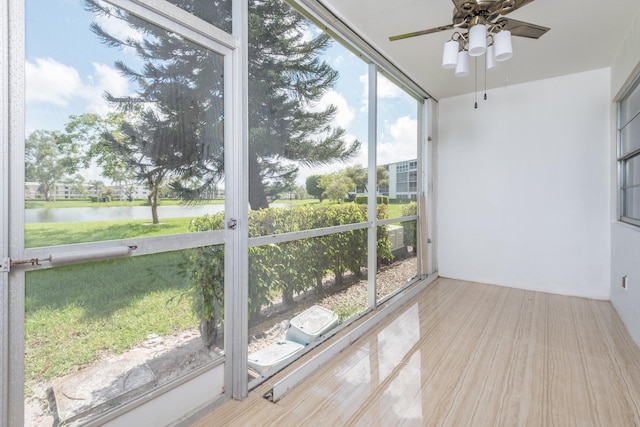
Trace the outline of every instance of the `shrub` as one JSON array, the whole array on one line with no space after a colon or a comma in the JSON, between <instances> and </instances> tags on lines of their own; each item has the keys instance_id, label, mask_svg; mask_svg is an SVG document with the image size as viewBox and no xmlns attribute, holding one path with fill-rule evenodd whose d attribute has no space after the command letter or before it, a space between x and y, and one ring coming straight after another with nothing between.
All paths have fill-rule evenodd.
<instances>
[{"instance_id":1,"label":"shrub","mask_svg":"<svg viewBox=\"0 0 640 427\"><path fill-rule=\"evenodd\" d=\"M323 279L329 271L334 272L336 284L340 284L346 272L350 271L359 277L362 267L367 265L367 229L361 229L281 243L249 248L249 321L255 320L263 307L267 306L281 295L285 305L292 304L294 295L314 289L320 294L323 290ZM188 276L191 281L190 291L194 302L194 308L200 319L200 331L207 346L216 345L219 331L223 324L224 306L224 252L221 246L197 248L192 251ZM270 208L249 212L249 237L253 237L364 222L367 218L366 206L354 204L322 206L315 205L286 208ZM193 219L189 231L198 232L223 228L224 214L220 213ZM388 260L392 258L389 236L385 226L379 226L377 241L378 260ZM378 219L387 218L387 205L378 205Z\"/></svg>"},{"instance_id":2,"label":"shrub","mask_svg":"<svg viewBox=\"0 0 640 427\"><path fill-rule=\"evenodd\" d=\"M388 205L389 203L389 197L387 196L377 196L376 198L378 206L379 205ZM355 201L355 203L365 205L368 203L368 196L364 196L360 195L362 196L356 196Z\"/></svg>"},{"instance_id":3,"label":"shrub","mask_svg":"<svg viewBox=\"0 0 640 427\"><path fill-rule=\"evenodd\" d=\"M414 249L414 253L417 245L417 223L414 219L413 221L407 221L402 223L403 228L403 242L405 246L412 246ZM402 207L402 215L406 216L417 215L417 203L413 201Z\"/></svg>"}]
</instances>

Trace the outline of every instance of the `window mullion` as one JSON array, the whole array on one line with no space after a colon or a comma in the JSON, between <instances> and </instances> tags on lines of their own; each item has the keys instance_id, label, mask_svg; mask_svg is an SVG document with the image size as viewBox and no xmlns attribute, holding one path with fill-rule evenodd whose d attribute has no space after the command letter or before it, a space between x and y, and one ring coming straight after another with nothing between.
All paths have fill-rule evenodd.
<instances>
[{"instance_id":1,"label":"window mullion","mask_svg":"<svg viewBox=\"0 0 640 427\"><path fill-rule=\"evenodd\" d=\"M375 308L376 304L377 253L377 175L376 171L377 165L377 66L371 63L368 68L368 174L368 221L373 224L368 231L368 263L367 267L368 275L368 302L369 308Z\"/></svg>"}]
</instances>

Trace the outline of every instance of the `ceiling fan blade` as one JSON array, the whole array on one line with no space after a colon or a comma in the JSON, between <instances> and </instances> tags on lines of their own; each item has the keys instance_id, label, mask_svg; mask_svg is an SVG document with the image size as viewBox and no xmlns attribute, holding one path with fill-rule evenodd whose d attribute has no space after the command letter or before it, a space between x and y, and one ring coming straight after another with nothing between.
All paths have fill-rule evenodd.
<instances>
[{"instance_id":1,"label":"ceiling fan blade","mask_svg":"<svg viewBox=\"0 0 640 427\"><path fill-rule=\"evenodd\" d=\"M535 0L512 0L510 1L506 1L504 6L500 11L500 15L505 15L514 11L534 1Z\"/></svg>"},{"instance_id":2,"label":"ceiling fan blade","mask_svg":"<svg viewBox=\"0 0 640 427\"><path fill-rule=\"evenodd\" d=\"M534 39L538 39L548 31L550 30L550 28L538 25L512 19L502 18L496 21L495 23L504 25L503 29L511 31L512 36L516 36Z\"/></svg>"},{"instance_id":3,"label":"ceiling fan blade","mask_svg":"<svg viewBox=\"0 0 640 427\"><path fill-rule=\"evenodd\" d=\"M389 37L389 41L393 41L424 35L444 31L456 28L456 25L452 24L442 26L425 30L418 31L399 35Z\"/></svg>"}]
</instances>

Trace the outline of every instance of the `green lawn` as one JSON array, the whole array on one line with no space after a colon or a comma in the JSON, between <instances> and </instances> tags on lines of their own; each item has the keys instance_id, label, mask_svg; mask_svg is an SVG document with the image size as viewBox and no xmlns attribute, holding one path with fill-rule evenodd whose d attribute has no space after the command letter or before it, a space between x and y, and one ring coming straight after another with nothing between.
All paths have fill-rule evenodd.
<instances>
[{"instance_id":1,"label":"green lawn","mask_svg":"<svg viewBox=\"0 0 640 427\"><path fill-rule=\"evenodd\" d=\"M134 200L130 202L122 200L116 200L109 202L94 202L84 199L64 199L50 202L48 202L41 200L25 200L25 209L46 208L61 208L84 207L106 207L129 206L148 206L147 200ZM175 199L161 199L159 205L163 206L180 205L184 204L183 201ZM209 204L223 204L225 200L214 200L212 201L202 202Z\"/></svg>"},{"instance_id":2,"label":"green lawn","mask_svg":"<svg viewBox=\"0 0 640 427\"><path fill-rule=\"evenodd\" d=\"M26 276L25 337L25 374L28 387L29 381L48 380L65 375L74 369L91 363L105 355L121 353L141 342L150 334L162 335L198 326L187 293L189 284L184 272L188 263L188 251L184 251L97 262L28 272ZM129 238L187 233L191 218L167 218L157 225L149 224L149 220L125 220L90 222L25 224L26 247L38 247ZM390 217L402 216L402 204L393 204L389 206ZM316 200L290 201L284 199L281 203L304 204L316 204ZM70 202L55 202L60 205Z\"/></svg>"},{"instance_id":3,"label":"green lawn","mask_svg":"<svg viewBox=\"0 0 640 427\"><path fill-rule=\"evenodd\" d=\"M25 225L25 247L37 247L120 239L175 234L188 232L188 228L191 218L184 218L174 218L162 219L161 223L156 225L151 224L149 220L122 220L87 222L30 223Z\"/></svg>"},{"instance_id":4,"label":"green lawn","mask_svg":"<svg viewBox=\"0 0 640 427\"><path fill-rule=\"evenodd\" d=\"M197 321L192 311L189 298L185 295L188 285L181 272L181 264L187 261L188 251L114 260L28 272L26 276L25 333L25 375L27 382L35 380L47 380L65 375L73 369L90 363L104 355L121 353L139 343L152 333L162 335L197 326Z\"/></svg>"}]
</instances>

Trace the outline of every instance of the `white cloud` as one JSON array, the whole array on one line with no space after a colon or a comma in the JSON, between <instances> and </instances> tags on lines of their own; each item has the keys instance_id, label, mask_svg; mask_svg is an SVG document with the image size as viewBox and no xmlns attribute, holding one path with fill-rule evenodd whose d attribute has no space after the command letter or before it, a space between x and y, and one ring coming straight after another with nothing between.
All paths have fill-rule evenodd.
<instances>
[{"instance_id":1,"label":"white cloud","mask_svg":"<svg viewBox=\"0 0 640 427\"><path fill-rule=\"evenodd\" d=\"M143 34L133 28L124 20L116 17L118 9L103 2L101 2L102 6L113 9L114 16L110 15L100 14L94 18L98 25L106 31L104 32L115 38L126 41L130 39L139 42L143 40L144 38Z\"/></svg>"},{"instance_id":2,"label":"white cloud","mask_svg":"<svg viewBox=\"0 0 640 427\"><path fill-rule=\"evenodd\" d=\"M349 105L345 97L341 94L333 90L328 90L318 102L310 108L310 111L316 112L325 110L330 105L337 107L337 111L333 120L332 125L348 129L352 123L355 117L354 108Z\"/></svg>"},{"instance_id":3,"label":"white cloud","mask_svg":"<svg viewBox=\"0 0 640 427\"><path fill-rule=\"evenodd\" d=\"M109 106L103 96L104 92L107 91L115 96L121 96L129 94L129 81L121 75L117 70L104 64L92 63L96 73L91 79L93 85L87 87L87 97L90 101L89 110L101 114L105 114L113 109Z\"/></svg>"},{"instance_id":4,"label":"white cloud","mask_svg":"<svg viewBox=\"0 0 640 427\"><path fill-rule=\"evenodd\" d=\"M127 79L121 76L115 69L103 64L93 63L94 73L86 77L85 83L79 72L74 68L56 61L50 58L38 58L33 62L27 61L25 65L26 73L26 97L28 102L39 102L51 104L58 107L66 107L73 101L80 99L88 102L85 111L103 114L111 110L103 97L104 92L108 91L114 95L124 95L128 93L129 87Z\"/></svg>"},{"instance_id":5,"label":"white cloud","mask_svg":"<svg viewBox=\"0 0 640 427\"><path fill-rule=\"evenodd\" d=\"M413 159L417 158L417 120L406 116L398 118L394 123L385 123L385 131L381 137L377 147L377 154L378 164L386 164Z\"/></svg>"},{"instance_id":6,"label":"white cloud","mask_svg":"<svg viewBox=\"0 0 640 427\"><path fill-rule=\"evenodd\" d=\"M50 58L37 58L34 63L26 61L25 66L26 80L28 84L26 86L26 97L27 101L36 101L48 103L58 106L66 106L72 97L76 96L82 85L80 74L73 68L60 63Z\"/></svg>"},{"instance_id":7,"label":"white cloud","mask_svg":"<svg viewBox=\"0 0 640 427\"><path fill-rule=\"evenodd\" d=\"M344 56L340 55L338 55L332 59L332 67L336 68L336 69L341 67L344 64L345 60Z\"/></svg>"},{"instance_id":8,"label":"white cloud","mask_svg":"<svg viewBox=\"0 0 640 427\"><path fill-rule=\"evenodd\" d=\"M377 99L395 99L397 98L410 100L413 99L403 90L398 86L380 74L377 75ZM363 95L360 110L364 112L368 109L369 93L368 74L365 74L358 77L363 86Z\"/></svg>"},{"instance_id":9,"label":"white cloud","mask_svg":"<svg viewBox=\"0 0 640 427\"><path fill-rule=\"evenodd\" d=\"M312 41L317 34L313 34L315 33L310 29L307 26L302 32L302 38L304 42L308 42ZM293 34L297 34L297 32L293 32Z\"/></svg>"},{"instance_id":10,"label":"white cloud","mask_svg":"<svg viewBox=\"0 0 640 427\"><path fill-rule=\"evenodd\" d=\"M399 87L383 76L378 73L377 84L377 96L380 98L402 98L406 96L406 93Z\"/></svg>"}]
</instances>

